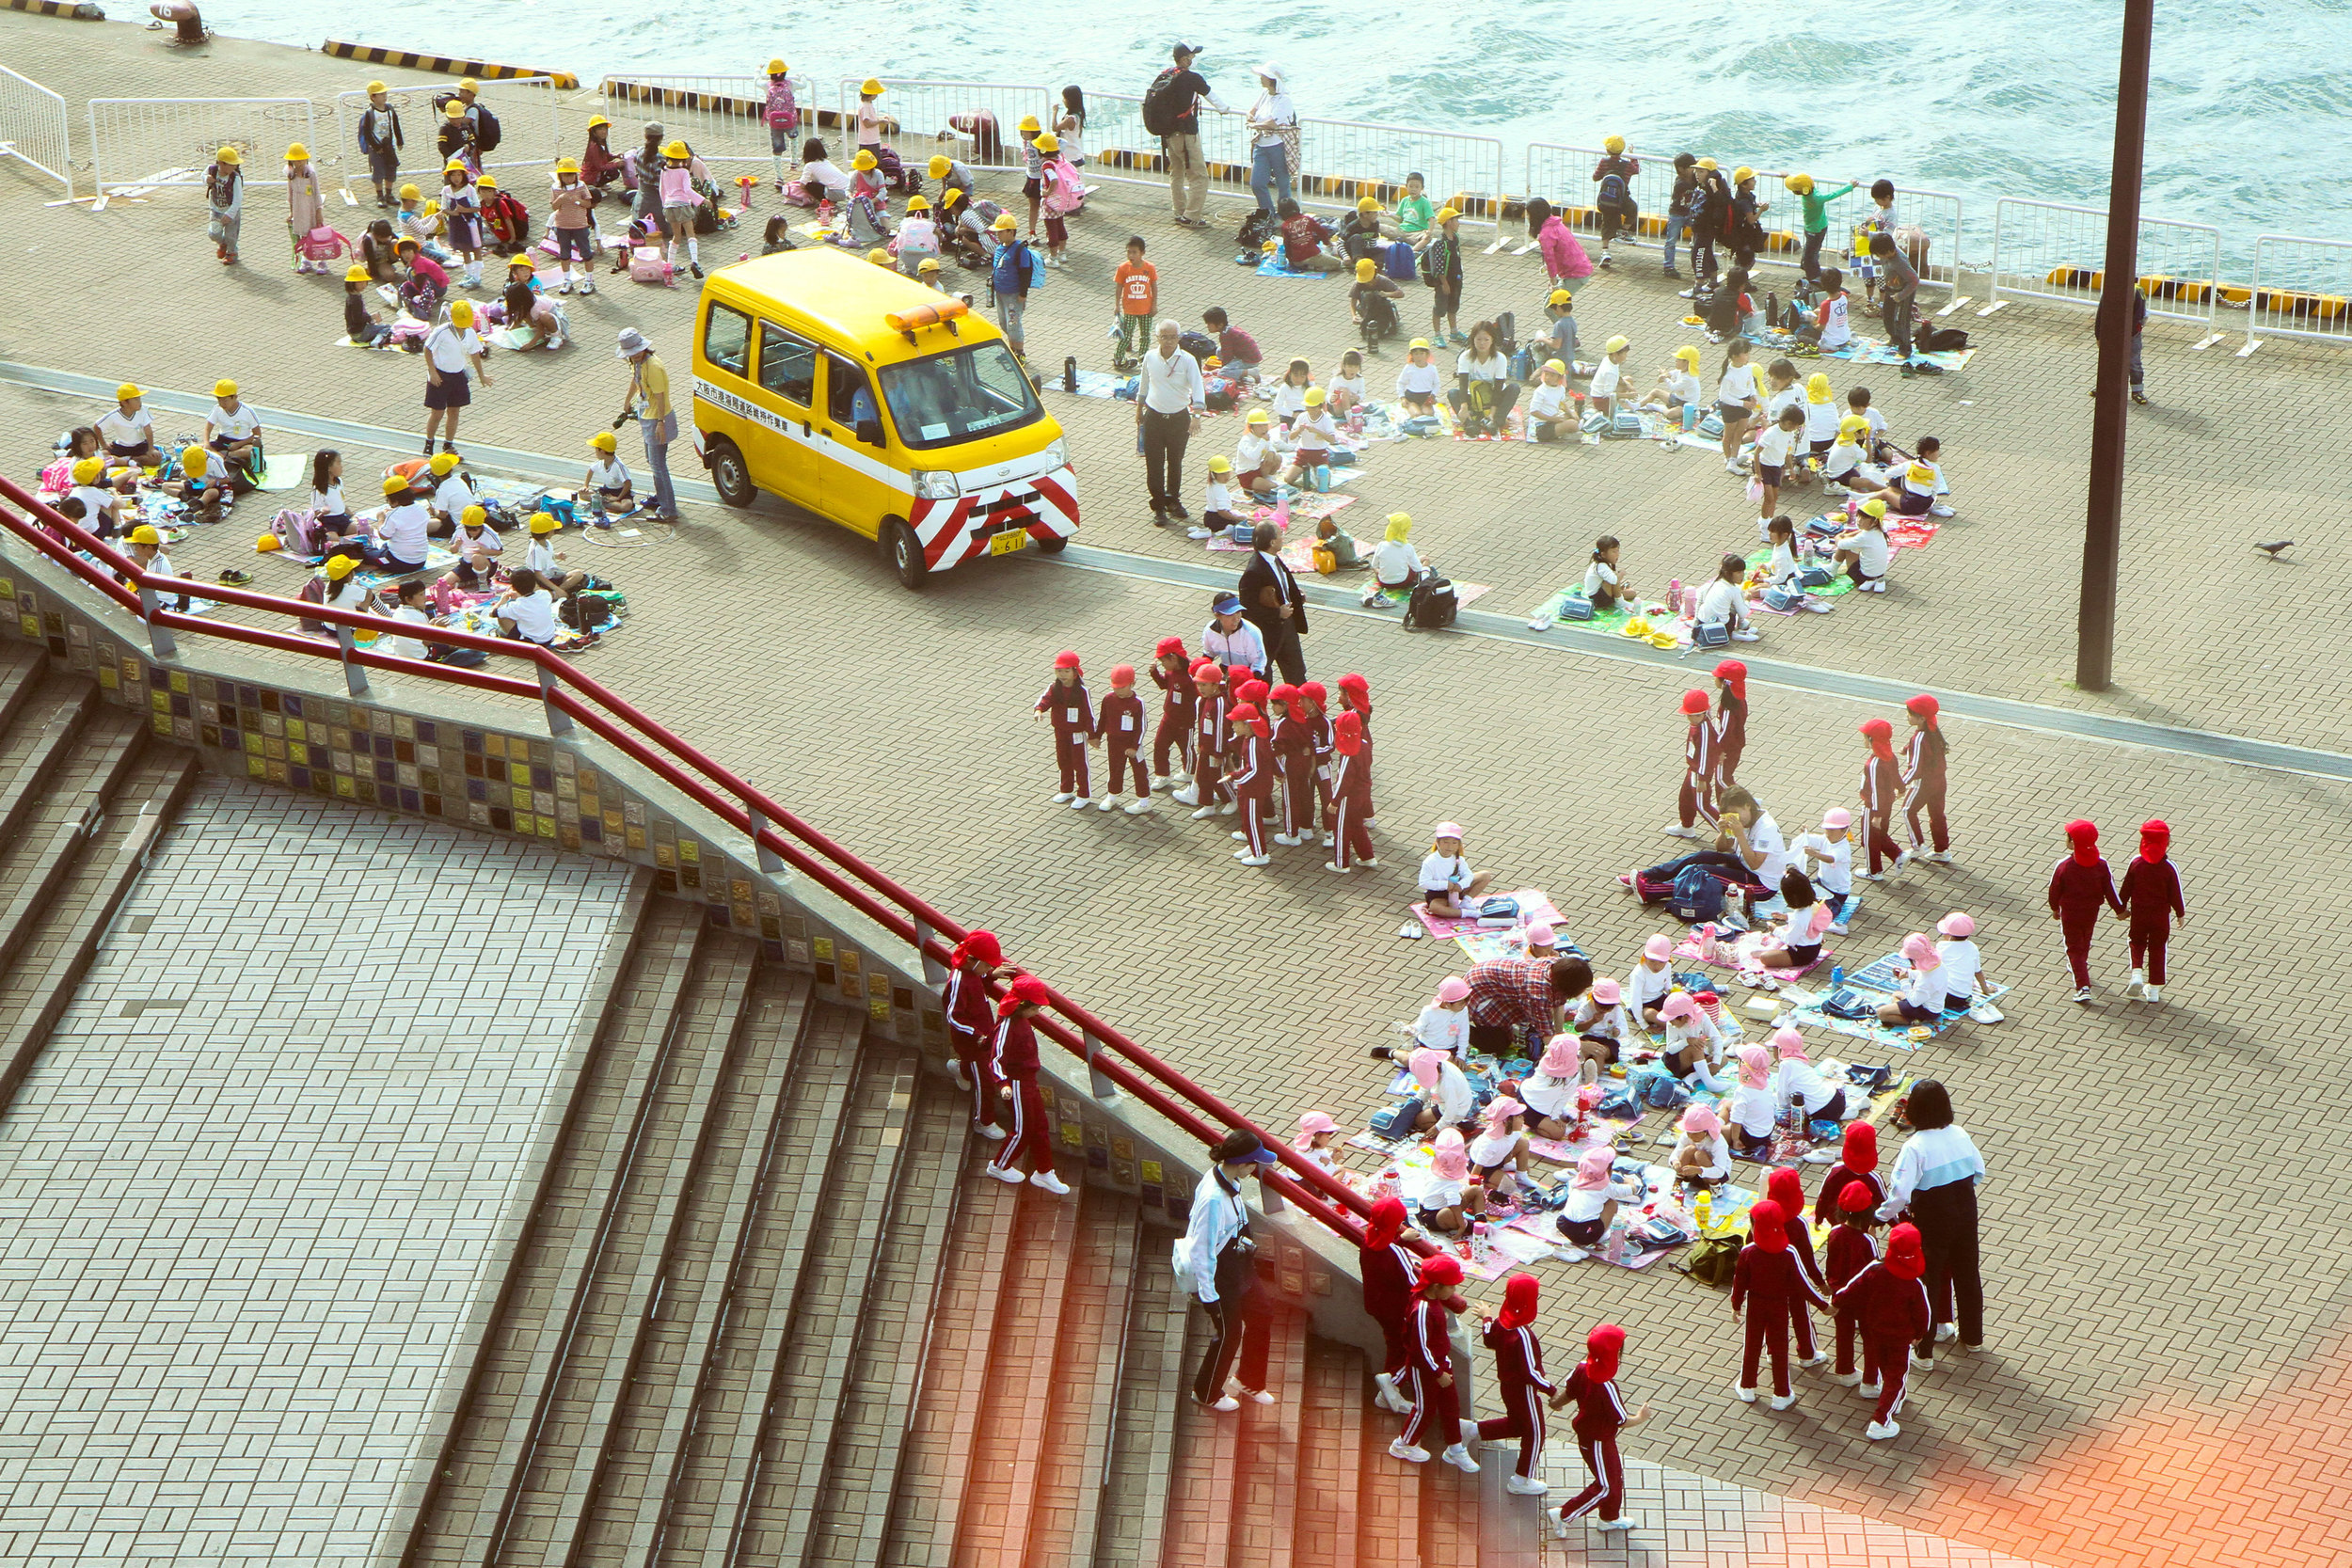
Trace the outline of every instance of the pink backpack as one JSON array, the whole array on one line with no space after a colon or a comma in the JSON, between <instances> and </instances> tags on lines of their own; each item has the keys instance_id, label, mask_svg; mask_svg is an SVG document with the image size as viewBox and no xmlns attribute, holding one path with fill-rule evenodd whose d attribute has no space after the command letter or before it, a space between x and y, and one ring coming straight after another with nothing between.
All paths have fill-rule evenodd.
<instances>
[{"instance_id":1,"label":"pink backpack","mask_svg":"<svg viewBox=\"0 0 2352 1568\"><path fill-rule=\"evenodd\" d=\"M321 225L305 235L301 244L302 252L306 259L316 261L335 259L352 247L352 241L328 226Z\"/></svg>"},{"instance_id":2,"label":"pink backpack","mask_svg":"<svg viewBox=\"0 0 2352 1568\"><path fill-rule=\"evenodd\" d=\"M298 559L307 559L320 554L319 539L313 514L308 509L288 508L278 512L270 523L270 531L278 540L285 553Z\"/></svg>"},{"instance_id":3,"label":"pink backpack","mask_svg":"<svg viewBox=\"0 0 2352 1568\"><path fill-rule=\"evenodd\" d=\"M1042 205L1045 212L1057 216L1066 216L1082 210L1086 193L1083 182L1076 168L1066 160L1057 157L1045 162L1042 168L1044 186Z\"/></svg>"},{"instance_id":4,"label":"pink backpack","mask_svg":"<svg viewBox=\"0 0 2352 1568\"><path fill-rule=\"evenodd\" d=\"M648 246L632 249L630 257L629 274L633 281L667 284L673 281L673 265L658 248Z\"/></svg>"}]
</instances>

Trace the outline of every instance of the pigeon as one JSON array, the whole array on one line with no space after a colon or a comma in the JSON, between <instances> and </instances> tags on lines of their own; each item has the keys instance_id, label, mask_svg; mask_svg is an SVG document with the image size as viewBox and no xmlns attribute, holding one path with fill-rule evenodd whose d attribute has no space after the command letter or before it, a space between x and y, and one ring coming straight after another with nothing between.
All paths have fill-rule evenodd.
<instances>
[{"instance_id":1,"label":"pigeon","mask_svg":"<svg viewBox=\"0 0 2352 1568\"><path fill-rule=\"evenodd\" d=\"M2257 543L2254 547L2267 554L2275 562L2284 549L2292 546L2295 541L2291 540L2283 540L2270 543Z\"/></svg>"}]
</instances>

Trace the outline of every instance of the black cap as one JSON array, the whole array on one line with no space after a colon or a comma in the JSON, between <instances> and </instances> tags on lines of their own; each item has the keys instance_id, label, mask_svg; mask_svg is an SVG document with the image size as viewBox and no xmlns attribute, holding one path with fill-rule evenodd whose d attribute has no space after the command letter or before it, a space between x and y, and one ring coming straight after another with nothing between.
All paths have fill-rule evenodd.
<instances>
[{"instance_id":1,"label":"black cap","mask_svg":"<svg viewBox=\"0 0 2352 1568\"><path fill-rule=\"evenodd\" d=\"M1201 45L1179 40L1173 46L1172 55L1176 57L1198 56L1202 51Z\"/></svg>"}]
</instances>

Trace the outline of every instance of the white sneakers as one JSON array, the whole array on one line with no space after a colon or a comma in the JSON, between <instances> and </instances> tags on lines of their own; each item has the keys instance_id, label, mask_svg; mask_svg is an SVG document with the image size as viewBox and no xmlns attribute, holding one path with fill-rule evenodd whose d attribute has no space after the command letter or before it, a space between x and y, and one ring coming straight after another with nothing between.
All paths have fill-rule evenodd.
<instances>
[{"instance_id":1,"label":"white sneakers","mask_svg":"<svg viewBox=\"0 0 2352 1568\"><path fill-rule=\"evenodd\" d=\"M1829 1381L1844 1386L1852 1387L1861 1384L1861 1373L1856 1372L1831 1372Z\"/></svg>"},{"instance_id":2,"label":"white sneakers","mask_svg":"<svg viewBox=\"0 0 2352 1568\"><path fill-rule=\"evenodd\" d=\"M1197 786L1188 784L1170 792L1170 799L1178 803L1189 806L1198 804L1199 800Z\"/></svg>"},{"instance_id":3,"label":"white sneakers","mask_svg":"<svg viewBox=\"0 0 2352 1568\"><path fill-rule=\"evenodd\" d=\"M1796 1363L1800 1368L1814 1369L1829 1364L1831 1357L1826 1352L1818 1352L1814 1356L1799 1359Z\"/></svg>"},{"instance_id":4,"label":"white sneakers","mask_svg":"<svg viewBox=\"0 0 2352 1568\"><path fill-rule=\"evenodd\" d=\"M1880 1396L1882 1389L1881 1384L1877 1380L1859 1384L1856 1390L1860 1396L1867 1399L1875 1400Z\"/></svg>"},{"instance_id":5,"label":"white sneakers","mask_svg":"<svg viewBox=\"0 0 2352 1568\"><path fill-rule=\"evenodd\" d=\"M1406 1444L1401 1436L1391 1443L1388 1451L1391 1456L1415 1465L1427 1463L1430 1457L1427 1450Z\"/></svg>"},{"instance_id":6,"label":"white sneakers","mask_svg":"<svg viewBox=\"0 0 2352 1568\"><path fill-rule=\"evenodd\" d=\"M980 1136L991 1141L1002 1141L1007 1135L1006 1132L1001 1128L993 1124L976 1126L975 1130Z\"/></svg>"},{"instance_id":7,"label":"white sneakers","mask_svg":"<svg viewBox=\"0 0 2352 1568\"><path fill-rule=\"evenodd\" d=\"M1296 847L1306 842L1304 834L1278 834L1273 835L1272 842L1286 847Z\"/></svg>"},{"instance_id":8,"label":"white sneakers","mask_svg":"<svg viewBox=\"0 0 2352 1568\"><path fill-rule=\"evenodd\" d=\"M2143 969L2136 967L2131 970L2125 990L2128 996L2140 996L2145 988L2145 977Z\"/></svg>"},{"instance_id":9,"label":"white sneakers","mask_svg":"<svg viewBox=\"0 0 2352 1568\"><path fill-rule=\"evenodd\" d=\"M1915 1348L1909 1352L1909 1363L1912 1369L1919 1370L1931 1370L1935 1364L1931 1357L1922 1357Z\"/></svg>"},{"instance_id":10,"label":"white sneakers","mask_svg":"<svg viewBox=\"0 0 2352 1568\"><path fill-rule=\"evenodd\" d=\"M1954 1323L1948 1323L1937 1325L1934 1334L1935 1343L1951 1343L1957 1341L1957 1329Z\"/></svg>"},{"instance_id":11,"label":"white sneakers","mask_svg":"<svg viewBox=\"0 0 2352 1568\"><path fill-rule=\"evenodd\" d=\"M1677 823L1670 825L1661 832L1666 835L1690 840L1699 840L1702 836L1696 829Z\"/></svg>"},{"instance_id":12,"label":"white sneakers","mask_svg":"<svg viewBox=\"0 0 2352 1568\"><path fill-rule=\"evenodd\" d=\"M1050 1167L1034 1172L1028 1179L1029 1183L1050 1193L1059 1196L1067 1196L1072 1190Z\"/></svg>"},{"instance_id":13,"label":"white sneakers","mask_svg":"<svg viewBox=\"0 0 2352 1568\"><path fill-rule=\"evenodd\" d=\"M1954 863L1954 856L1948 851L1934 851L1927 854L1924 858L1931 862L1944 864L1949 864Z\"/></svg>"},{"instance_id":14,"label":"white sneakers","mask_svg":"<svg viewBox=\"0 0 2352 1568\"><path fill-rule=\"evenodd\" d=\"M1237 814L1238 806L1236 801L1229 800L1216 807L1216 814L1222 816L1232 816Z\"/></svg>"},{"instance_id":15,"label":"white sneakers","mask_svg":"<svg viewBox=\"0 0 2352 1568\"><path fill-rule=\"evenodd\" d=\"M1734 641L1760 641L1760 633L1750 627L1740 627L1733 629L1730 635Z\"/></svg>"},{"instance_id":16,"label":"white sneakers","mask_svg":"<svg viewBox=\"0 0 2352 1568\"><path fill-rule=\"evenodd\" d=\"M1481 1468L1477 1460L1470 1454L1462 1444L1457 1443L1443 1450L1442 1459L1466 1473L1478 1474Z\"/></svg>"},{"instance_id":17,"label":"white sneakers","mask_svg":"<svg viewBox=\"0 0 2352 1568\"><path fill-rule=\"evenodd\" d=\"M1397 1390L1393 1379L1386 1372L1374 1374L1376 1387L1375 1402L1384 1408L1398 1413L1409 1413L1411 1406Z\"/></svg>"},{"instance_id":18,"label":"white sneakers","mask_svg":"<svg viewBox=\"0 0 2352 1568\"><path fill-rule=\"evenodd\" d=\"M1881 1441L1890 1439L1898 1435L1900 1430L1899 1425L1890 1420L1883 1423L1874 1421L1866 1427L1866 1434L1871 1441Z\"/></svg>"},{"instance_id":19,"label":"white sneakers","mask_svg":"<svg viewBox=\"0 0 2352 1568\"><path fill-rule=\"evenodd\" d=\"M2093 1000L2092 989L2088 986L2079 987L2074 992L2073 999L2079 1004L2087 1004Z\"/></svg>"},{"instance_id":20,"label":"white sneakers","mask_svg":"<svg viewBox=\"0 0 2352 1568\"><path fill-rule=\"evenodd\" d=\"M1125 815L1141 815L1153 813L1154 808L1149 796L1138 796L1122 808Z\"/></svg>"},{"instance_id":21,"label":"white sneakers","mask_svg":"<svg viewBox=\"0 0 2352 1568\"><path fill-rule=\"evenodd\" d=\"M1232 1413L1240 1408L1239 1402L1228 1395L1206 1404L1206 1408L1221 1413Z\"/></svg>"},{"instance_id":22,"label":"white sneakers","mask_svg":"<svg viewBox=\"0 0 2352 1568\"><path fill-rule=\"evenodd\" d=\"M1070 802L1073 809L1085 809L1094 803L1087 797L1083 795L1074 795Z\"/></svg>"},{"instance_id":23,"label":"white sneakers","mask_svg":"<svg viewBox=\"0 0 2352 1568\"><path fill-rule=\"evenodd\" d=\"M1023 1184L1027 1179L1019 1172L991 1164L988 1168L989 1175L1009 1184Z\"/></svg>"},{"instance_id":24,"label":"white sneakers","mask_svg":"<svg viewBox=\"0 0 2352 1568\"><path fill-rule=\"evenodd\" d=\"M1051 798L1053 803L1069 803L1073 798L1073 792L1068 791L1063 791L1056 794Z\"/></svg>"},{"instance_id":25,"label":"white sneakers","mask_svg":"<svg viewBox=\"0 0 2352 1568\"><path fill-rule=\"evenodd\" d=\"M1246 847L1234 854L1233 858L1248 866L1263 866L1270 863L1271 856L1263 854L1251 855Z\"/></svg>"},{"instance_id":26,"label":"white sneakers","mask_svg":"<svg viewBox=\"0 0 2352 1568\"><path fill-rule=\"evenodd\" d=\"M1735 1398L1744 1403L1755 1403L1757 1392L1754 1386L1735 1384L1731 1390Z\"/></svg>"},{"instance_id":27,"label":"white sneakers","mask_svg":"<svg viewBox=\"0 0 2352 1568\"><path fill-rule=\"evenodd\" d=\"M1605 1532L1613 1531L1630 1532L1635 1527L1629 1516L1622 1516L1614 1520L1597 1520L1597 1528Z\"/></svg>"},{"instance_id":28,"label":"white sneakers","mask_svg":"<svg viewBox=\"0 0 2352 1568\"><path fill-rule=\"evenodd\" d=\"M2161 1003L2161 989L2154 985L2150 985L2145 988L2143 995L2144 1000L2153 1003Z\"/></svg>"},{"instance_id":29,"label":"white sneakers","mask_svg":"<svg viewBox=\"0 0 2352 1568\"><path fill-rule=\"evenodd\" d=\"M1217 808L1212 804L1202 806L1193 811L1190 815L1192 820L1202 820L1210 818L1217 815Z\"/></svg>"},{"instance_id":30,"label":"white sneakers","mask_svg":"<svg viewBox=\"0 0 2352 1568\"><path fill-rule=\"evenodd\" d=\"M1274 1397L1270 1391L1251 1389L1240 1383L1237 1378L1229 1377L1224 1386L1224 1394L1247 1399L1260 1405L1269 1405L1274 1402Z\"/></svg>"},{"instance_id":31,"label":"white sneakers","mask_svg":"<svg viewBox=\"0 0 2352 1568\"><path fill-rule=\"evenodd\" d=\"M1507 1493L1514 1495L1541 1497L1548 1493L1548 1485L1544 1481L1522 1478L1515 1473L1505 1480L1504 1486Z\"/></svg>"},{"instance_id":32,"label":"white sneakers","mask_svg":"<svg viewBox=\"0 0 2352 1568\"><path fill-rule=\"evenodd\" d=\"M1796 1397L1793 1391L1787 1395L1775 1395L1768 1400L1768 1407L1774 1411L1782 1411L1792 1407L1796 1402Z\"/></svg>"}]
</instances>

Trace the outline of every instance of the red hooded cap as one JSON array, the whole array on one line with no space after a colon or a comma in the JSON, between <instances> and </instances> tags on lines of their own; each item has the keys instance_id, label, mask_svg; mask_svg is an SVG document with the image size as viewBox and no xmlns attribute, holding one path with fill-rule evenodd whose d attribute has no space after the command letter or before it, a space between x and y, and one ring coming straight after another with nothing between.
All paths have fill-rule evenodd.
<instances>
[{"instance_id":1,"label":"red hooded cap","mask_svg":"<svg viewBox=\"0 0 2352 1568\"><path fill-rule=\"evenodd\" d=\"M1891 740L1893 732L1891 724L1887 720L1874 718L1865 721L1859 728L1859 733L1866 737L1874 755L1893 761Z\"/></svg>"},{"instance_id":2,"label":"red hooded cap","mask_svg":"<svg viewBox=\"0 0 2352 1568\"><path fill-rule=\"evenodd\" d=\"M1778 1204L1792 1226L1802 1225L1805 1205L1802 1180L1797 1172L1791 1167L1775 1167L1767 1174L1766 1196Z\"/></svg>"},{"instance_id":3,"label":"red hooded cap","mask_svg":"<svg viewBox=\"0 0 2352 1568\"><path fill-rule=\"evenodd\" d=\"M1196 662L1192 669L1192 673L1196 681L1202 685L1221 684L1224 678L1223 669L1213 660L1205 657Z\"/></svg>"},{"instance_id":4,"label":"red hooded cap","mask_svg":"<svg viewBox=\"0 0 2352 1568\"><path fill-rule=\"evenodd\" d=\"M2140 858L2153 863L2163 862L2169 850L2169 825L2160 819L2152 819L2142 824L2140 832Z\"/></svg>"},{"instance_id":5,"label":"red hooded cap","mask_svg":"<svg viewBox=\"0 0 2352 1568\"><path fill-rule=\"evenodd\" d=\"M1362 745L1362 728L1360 717L1353 711L1343 711L1334 722L1334 736L1336 749L1344 756L1355 756L1360 752Z\"/></svg>"},{"instance_id":6,"label":"red hooded cap","mask_svg":"<svg viewBox=\"0 0 2352 1568\"><path fill-rule=\"evenodd\" d=\"M1342 692L1350 696L1360 705L1368 700L1368 682L1360 673L1350 673L1340 677L1337 684Z\"/></svg>"},{"instance_id":7,"label":"red hooded cap","mask_svg":"<svg viewBox=\"0 0 2352 1568\"><path fill-rule=\"evenodd\" d=\"M1871 1210L1877 1205L1867 1183L1850 1177L1839 1190L1836 1205L1841 1212L1851 1214Z\"/></svg>"},{"instance_id":8,"label":"red hooded cap","mask_svg":"<svg viewBox=\"0 0 2352 1568\"><path fill-rule=\"evenodd\" d=\"M1856 1120L1845 1126L1842 1143L1842 1164L1848 1171L1856 1174L1874 1173L1879 1162L1876 1129L1868 1120Z\"/></svg>"},{"instance_id":9,"label":"red hooded cap","mask_svg":"<svg viewBox=\"0 0 2352 1568\"><path fill-rule=\"evenodd\" d=\"M984 929L975 929L956 945L951 956L953 963L960 967L975 958L993 970L1003 963L1003 958L999 941L993 933Z\"/></svg>"},{"instance_id":10,"label":"red hooded cap","mask_svg":"<svg viewBox=\"0 0 2352 1568\"><path fill-rule=\"evenodd\" d=\"M1418 1279L1414 1291L1415 1300L1423 1299L1438 1290L1457 1286L1463 1281L1464 1274L1458 1259L1449 1253L1440 1253L1422 1259L1420 1265Z\"/></svg>"},{"instance_id":11,"label":"red hooded cap","mask_svg":"<svg viewBox=\"0 0 2352 1568\"><path fill-rule=\"evenodd\" d=\"M1906 708L1909 713L1919 720L1925 728L1933 729L1939 727L1937 722L1940 707L1938 700L1931 694L1922 693L1913 697L1906 702Z\"/></svg>"},{"instance_id":12,"label":"red hooded cap","mask_svg":"<svg viewBox=\"0 0 2352 1568\"><path fill-rule=\"evenodd\" d=\"M1245 726L1263 739L1267 738L1268 729L1265 721L1259 710L1247 700L1230 709L1229 717L1233 723L1240 726Z\"/></svg>"},{"instance_id":13,"label":"red hooded cap","mask_svg":"<svg viewBox=\"0 0 2352 1568\"><path fill-rule=\"evenodd\" d=\"M1923 1277L1925 1266L1921 1237L1915 1227L1908 1222L1895 1225L1889 1235L1884 1261L1888 1272L1899 1279L1915 1280Z\"/></svg>"},{"instance_id":14,"label":"red hooded cap","mask_svg":"<svg viewBox=\"0 0 2352 1568\"><path fill-rule=\"evenodd\" d=\"M1603 1323L1591 1330L1587 1338L1588 1354L1585 1363L1588 1377L1598 1382L1607 1382L1613 1379L1619 1368L1626 1334L1621 1327L1613 1323Z\"/></svg>"},{"instance_id":15,"label":"red hooded cap","mask_svg":"<svg viewBox=\"0 0 2352 1568\"><path fill-rule=\"evenodd\" d=\"M1155 657L1177 657L1181 658L1187 655L1182 637L1170 636L1160 639L1155 647Z\"/></svg>"},{"instance_id":16,"label":"red hooded cap","mask_svg":"<svg viewBox=\"0 0 2352 1568\"><path fill-rule=\"evenodd\" d=\"M2077 819L2068 823L2064 829L2072 846L2072 858L2075 863L2088 866L2099 864L2102 859L2097 848L2098 830L2095 824L2086 819Z\"/></svg>"},{"instance_id":17,"label":"red hooded cap","mask_svg":"<svg viewBox=\"0 0 2352 1568\"><path fill-rule=\"evenodd\" d=\"M1766 1251L1778 1252L1786 1251L1789 1244L1787 1223L1788 1215L1779 1203L1766 1197L1754 1203L1749 1212L1751 1242Z\"/></svg>"},{"instance_id":18,"label":"red hooded cap","mask_svg":"<svg viewBox=\"0 0 2352 1568\"><path fill-rule=\"evenodd\" d=\"M1286 704L1295 704L1299 698L1299 689L1288 683L1281 683L1274 686L1268 695L1270 700L1282 702Z\"/></svg>"},{"instance_id":19,"label":"red hooded cap","mask_svg":"<svg viewBox=\"0 0 2352 1568\"><path fill-rule=\"evenodd\" d=\"M1535 1276L1522 1272L1514 1274L1506 1279L1503 1308L1497 1318L1498 1326L1508 1330L1526 1326L1535 1321L1540 1285Z\"/></svg>"},{"instance_id":20,"label":"red hooded cap","mask_svg":"<svg viewBox=\"0 0 2352 1568\"><path fill-rule=\"evenodd\" d=\"M1270 687L1263 680L1252 677L1242 682L1234 689L1235 695L1240 702L1254 705L1263 704L1269 696Z\"/></svg>"},{"instance_id":21,"label":"red hooded cap","mask_svg":"<svg viewBox=\"0 0 2352 1568\"><path fill-rule=\"evenodd\" d=\"M1054 666L1057 670L1066 669L1077 672L1081 667L1080 656L1073 650L1063 650L1055 657Z\"/></svg>"},{"instance_id":22,"label":"red hooded cap","mask_svg":"<svg viewBox=\"0 0 2352 1568\"><path fill-rule=\"evenodd\" d=\"M1392 1244L1397 1241L1408 1219L1407 1212L1401 1198L1391 1196L1378 1200L1373 1206L1366 1223L1362 1246L1375 1249Z\"/></svg>"},{"instance_id":23,"label":"red hooded cap","mask_svg":"<svg viewBox=\"0 0 2352 1568\"><path fill-rule=\"evenodd\" d=\"M1024 974L1015 978L1009 985L1007 995L1000 1001L996 1009L999 1017L1009 1017L1016 1008L1025 1004L1043 1006L1049 999L1044 981L1033 975Z\"/></svg>"},{"instance_id":24,"label":"red hooded cap","mask_svg":"<svg viewBox=\"0 0 2352 1568\"><path fill-rule=\"evenodd\" d=\"M1133 666L1128 664L1120 664L1113 666L1108 675L1113 688L1127 688L1133 686L1136 678L1136 672Z\"/></svg>"},{"instance_id":25,"label":"red hooded cap","mask_svg":"<svg viewBox=\"0 0 2352 1568\"><path fill-rule=\"evenodd\" d=\"M1706 692L1693 689L1686 691L1680 700L1679 711L1688 718L1708 713L1712 703Z\"/></svg>"},{"instance_id":26,"label":"red hooded cap","mask_svg":"<svg viewBox=\"0 0 2352 1568\"><path fill-rule=\"evenodd\" d=\"M1324 684L1318 681L1310 681L1300 685L1297 689L1300 695L1319 707L1327 701L1327 692Z\"/></svg>"},{"instance_id":27,"label":"red hooded cap","mask_svg":"<svg viewBox=\"0 0 2352 1568\"><path fill-rule=\"evenodd\" d=\"M1735 697L1743 702L1746 698L1745 686L1748 675L1747 668L1742 661L1735 659L1724 659L1714 667L1713 675L1726 684Z\"/></svg>"}]
</instances>

